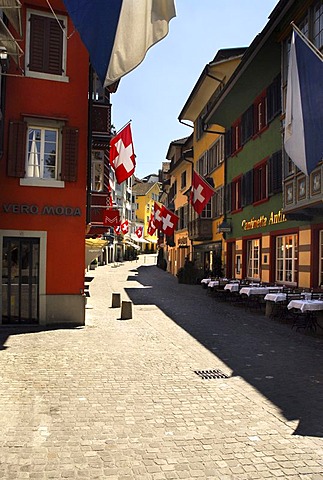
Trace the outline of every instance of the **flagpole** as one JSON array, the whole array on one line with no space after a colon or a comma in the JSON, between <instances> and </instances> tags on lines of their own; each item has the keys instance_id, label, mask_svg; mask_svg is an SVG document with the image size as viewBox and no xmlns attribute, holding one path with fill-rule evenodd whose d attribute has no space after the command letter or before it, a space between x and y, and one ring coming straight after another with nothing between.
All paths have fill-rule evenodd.
<instances>
[{"instance_id":1,"label":"flagpole","mask_svg":"<svg viewBox=\"0 0 323 480\"><path fill-rule=\"evenodd\" d=\"M121 131L129 124L130 124L132 120L130 119L127 123L122 126L116 133L115 135L116 135Z\"/></svg>"},{"instance_id":2,"label":"flagpole","mask_svg":"<svg viewBox=\"0 0 323 480\"><path fill-rule=\"evenodd\" d=\"M295 22L291 22L292 27L304 41L313 52L314 53L322 60L323 60L323 55L319 49L308 39L294 23Z\"/></svg>"}]
</instances>

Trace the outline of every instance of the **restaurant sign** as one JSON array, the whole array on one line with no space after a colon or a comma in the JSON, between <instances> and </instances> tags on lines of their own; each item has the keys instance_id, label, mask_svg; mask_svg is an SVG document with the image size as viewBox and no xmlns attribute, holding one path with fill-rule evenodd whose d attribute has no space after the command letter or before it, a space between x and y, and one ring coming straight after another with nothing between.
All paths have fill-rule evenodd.
<instances>
[{"instance_id":1,"label":"restaurant sign","mask_svg":"<svg viewBox=\"0 0 323 480\"><path fill-rule=\"evenodd\" d=\"M269 216L269 217L262 215L258 218L253 217L249 220L243 220L241 224L242 228L245 230L250 230L268 226L271 225L282 223L286 221L287 221L285 214L280 210L279 209L278 213L271 212Z\"/></svg>"},{"instance_id":2,"label":"restaurant sign","mask_svg":"<svg viewBox=\"0 0 323 480\"><path fill-rule=\"evenodd\" d=\"M59 206L47 205L40 207L34 204L3 204L2 209L4 213L15 214L43 215L68 216L81 216L81 210L79 207L63 206Z\"/></svg>"}]
</instances>

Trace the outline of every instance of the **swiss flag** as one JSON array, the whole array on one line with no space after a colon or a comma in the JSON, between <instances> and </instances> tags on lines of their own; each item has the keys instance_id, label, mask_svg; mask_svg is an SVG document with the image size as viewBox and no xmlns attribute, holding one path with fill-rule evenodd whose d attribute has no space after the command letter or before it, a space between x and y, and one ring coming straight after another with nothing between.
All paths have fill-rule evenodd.
<instances>
[{"instance_id":1,"label":"swiss flag","mask_svg":"<svg viewBox=\"0 0 323 480\"><path fill-rule=\"evenodd\" d=\"M156 227L154 221L154 216L155 215L151 214L148 225L147 231L148 235L153 236L157 228Z\"/></svg>"},{"instance_id":2,"label":"swiss flag","mask_svg":"<svg viewBox=\"0 0 323 480\"><path fill-rule=\"evenodd\" d=\"M190 202L197 214L201 214L204 208L210 200L215 193L214 189L195 171L193 173L192 186L190 198Z\"/></svg>"},{"instance_id":3,"label":"swiss flag","mask_svg":"<svg viewBox=\"0 0 323 480\"><path fill-rule=\"evenodd\" d=\"M135 235L136 234L138 238L141 238L143 234L143 227L142 226L138 227L135 231Z\"/></svg>"},{"instance_id":4,"label":"swiss flag","mask_svg":"<svg viewBox=\"0 0 323 480\"><path fill-rule=\"evenodd\" d=\"M167 236L171 236L174 232L175 228L176 229L179 218L179 217L169 210L164 206L163 205L161 212L162 224L161 229L165 234Z\"/></svg>"},{"instance_id":5,"label":"swiss flag","mask_svg":"<svg viewBox=\"0 0 323 480\"><path fill-rule=\"evenodd\" d=\"M107 226L116 226L120 224L120 219L119 212L117 209L109 208L111 209L106 209L104 212L103 220L103 224Z\"/></svg>"},{"instance_id":6,"label":"swiss flag","mask_svg":"<svg viewBox=\"0 0 323 480\"><path fill-rule=\"evenodd\" d=\"M121 232L121 225L119 224L120 225L116 225L114 228L114 231L118 236Z\"/></svg>"},{"instance_id":7,"label":"swiss flag","mask_svg":"<svg viewBox=\"0 0 323 480\"><path fill-rule=\"evenodd\" d=\"M124 234L128 233L129 225L129 224L128 220L125 220L125 221L121 223L121 232Z\"/></svg>"},{"instance_id":8,"label":"swiss flag","mask_svg":"<svg viewBox=\"0 0 323 480\"><path fill-rule=\"evenodd\" d=\"M155 201L154 204L154 224L157 229L161 229L162 227L162 218L161 214L162 210L162 206L159 206Z\"/></svg>"},{"instance_id":9,"label":"swiss flag","mask_svg":"<svg viewBox=\"0 0 323 480\"><path fill-rule=\"evenodd\" d=\"M110 163L115 172L117 183L120 184L132 175L134 172L136 164L130 124L129 122L115 137L113 137L110 142Z\"/></svg>"}]
</instances>

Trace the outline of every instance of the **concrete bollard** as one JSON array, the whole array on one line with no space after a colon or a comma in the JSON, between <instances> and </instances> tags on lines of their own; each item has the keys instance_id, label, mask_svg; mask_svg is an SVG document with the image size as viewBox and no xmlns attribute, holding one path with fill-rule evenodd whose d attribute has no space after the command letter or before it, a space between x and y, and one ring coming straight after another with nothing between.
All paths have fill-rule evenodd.
<instances>
[{"instance_id":1,"label":"concrete bollard","mask_svg":"<svg viewBox=\"0 0 323 480\"><path fill-rule=\"evenodd\" d=\"M121 297L120 293L112 293L112 308L119 308L121 304Z\"/></svg>"},{"instance_id":2,"label":"concrete bollard","mask_svg":"<svg viewBox=\"0 0 323 480\"><path fill-rule=\"evenodd\" d=\"M121 319L131 319L132 317L132 302L128 301L122 301L121 312Z\"/></svg>"}]
</instances>

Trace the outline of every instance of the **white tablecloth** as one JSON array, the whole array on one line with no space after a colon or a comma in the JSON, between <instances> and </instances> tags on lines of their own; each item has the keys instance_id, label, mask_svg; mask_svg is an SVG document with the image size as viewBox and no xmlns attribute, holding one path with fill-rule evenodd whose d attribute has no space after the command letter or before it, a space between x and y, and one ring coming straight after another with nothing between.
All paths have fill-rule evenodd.
<instances>
[{"instance_id":1,"label":"white tablecloth","mask_svg":"<svg viewBox=\"0 0 323 480\"><path fill-rule=\"evenodd\" d=\"M228 290L232 292L238 292L239 290L239 283L229 283L224 286L224 290Z\"/></svg>"},{"instance_id":2,"label":"white tablecloth","mask_svg":"<svg viewBox=\"0 0 323 480\"><path fill-rule=\"evenodd\" d=\"M273 290L277 290L278 292L284 287L242 287L240 290L240 294L245 294L249 296L252 295L265 295L269 293L269 291Z\"/></svg>"},{"instance_id":3,"label":"white tablecloth","mask_svg":"<svg viewBox=\"0 0 323 480\"><path fill-rule=\"evenodd\" d=\"M211 281L211 278L205 278L201 280L201 283L204 284L204 283L207 284Z\"/></svg>"},{"instance_id":4,"label":"white tablecloth","mask_svg":"<svg viewBox=\"0 0 323 480\"><path fill-rule=\"evenodd\" d=\"M210 280L212 281L208 282L208 287L211 288L212 288L219 285L220 284L219 280Z\"/></svg>"},{"instance_id":5,"label":"white tablecloth","mask_svg":"<svg viewBox=\"0 0 323 480\"><path fill-rule=\"evenodd\" d=\"M289 309L295 308L301 310L302 313L307 312L305 311L323 310L323 301L321 300L292 300L287 306L288 310Z\"/></svg>"},{"instance_id":6,"label":"white tablecloth","mask_svg":"<svg viewBox=\"0 0 323 480\"><path fill-rule=\"evenodd\" d=\"M264 300L269 301L276 302L274 303L285 301L286 299L286 294L284 293L267 293L264 299Z\"/></svg>"}]
</instances>

